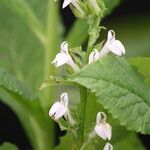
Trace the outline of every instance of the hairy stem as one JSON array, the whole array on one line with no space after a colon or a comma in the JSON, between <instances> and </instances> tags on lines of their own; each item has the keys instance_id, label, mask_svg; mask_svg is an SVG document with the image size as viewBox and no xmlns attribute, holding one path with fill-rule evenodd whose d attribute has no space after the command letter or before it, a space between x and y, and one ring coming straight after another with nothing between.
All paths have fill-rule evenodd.
<instances>
[{"instance_id":1,"label":"hairy stem","mask_svg":"<svg viewBox=\"0 0 150 150\"><path fill-rule=\"evenodd\" d=\"M96 16L89 16L87 20L89 24L89 32L88 30L89 38L88 44L87 48L88 46L87 51L87 56L89 56L89 55L93 49L94 47L94 45L99 37L100 28L100 24L101 18Z\"/></svg>"}]
</instances>

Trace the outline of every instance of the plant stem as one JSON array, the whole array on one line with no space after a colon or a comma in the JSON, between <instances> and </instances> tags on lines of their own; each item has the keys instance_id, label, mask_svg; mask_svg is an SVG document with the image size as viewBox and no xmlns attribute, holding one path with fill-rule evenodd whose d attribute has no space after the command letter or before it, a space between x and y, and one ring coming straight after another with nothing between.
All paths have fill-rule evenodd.
<instances>
[{"instance_id":1,"label":"plant stem","mask_svg":"<svg viewBox=\"0 0 150 150\"><path fill-rule=\"evenodd\" d=\"M79 145L78 143L79 149L82 145L84 140L84 129L85 121L86 111L87 97L87 89L83 87L81 87L80 90L80 119L81 123L80 121L79 131L78 136L79 134Z\"/></svg>"},{"instance_id":2,"label":"plant stem","mask_svg":"<svg viewBox=\"0 0 150 150\"><path fill-rule=\"evenodd\" d=\"M89 35L89 39L87 49L86 53L87 51L87 56L89 56L89 55L93 49L94 47L94 45L98 38L99 36L100 28L99 24L100 25L101 18L96 16L89 16L87 20L89 24L89 29L88 33Z\"/></svg>"},{"instance_id":3,"label":"plant stem","mask_svg":"<svg viewBox=\"0 0 150 150\"><path fill-rule=\"evenodd\" d=\"M48 5L47 3L48 8L47 13L47 25L46 30L47 36L46 34L47 39L46 44L44 46L44 72L43 76L44 80L48 79L49 75L54 75L55 73L55 67L49 63L51 63L51 62L54 58L58 50L59 38L59 20L58 3L52 0L48 0ZM55 97L56 92L54 87L50 87L46 89L43 97L44 97L43 103L43 107L47 109L44 110L48 111L47 110L49 106L50 108L51 102ZM52 100L49 100L50 99Z\"/></svg>"},{"instance_id":4,"label":"plant stem","mask_svg":"<svg viewBox=\"0 0 150 150\"><path fill-rule=\"evenodd\" d=\"M47 18L46 35L46 41L44 45L44 52L43 75L43 80L44 80L48 79L49 75L54 75L55 73L55 67L49 63L51 63L51 62L54 58L58 50L59 38L60 38L59 31L59 20L60 18L58 10L58 3L57 3L53 0L48 0L47 9ZM41 102L43 109L45 113L46 118L48 118L48 111L53 101L56 97L56 92L55 87L50 87L46 89L41 96ZM50 131L49 134L51 135L51 139L49 139L49 144L50 142L51 147L48 147L49 150L53 149L54 139L54 126L52 121L50 121L49 124Z\"/></svg>"}]
</instances>

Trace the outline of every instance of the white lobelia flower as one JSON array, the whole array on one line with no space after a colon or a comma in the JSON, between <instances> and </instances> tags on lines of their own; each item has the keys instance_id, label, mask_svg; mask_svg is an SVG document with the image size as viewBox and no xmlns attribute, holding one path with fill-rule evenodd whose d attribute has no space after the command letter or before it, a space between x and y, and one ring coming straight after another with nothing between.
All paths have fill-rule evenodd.
<instances>
[{"instance_id":1,"label":"white lobelia flower","mask_svg":"<svg viewBox=\"0 0 150 150\"><path fill-rule=\"evenodd\" d=\"M64 8L68 6L72 1L73 0L64 0L62 8Z\"/></svg>"},{"instance_id":2,"label":"white lobelia flower","mask_svg":"<svg viewBox=\"0 0 150 150\"><path fill-rule=\"evenodd\" d=\"M77 65L75 64L70 55L68 52L68 44L66 41L62 43L61 46L61 52L57 54L55 58L52 62L52 64L53 64L57 67L59 67L65 64L69 65L70 66L71 66L74 71L78 71L79 69Z\"/></svg>"},{"instance_id":3,"label":"white lobelia flower","mask_svg":"<svg viewBox=\"0 0 150 150\"><path fill-rule=\"evenodd\" d=\"M101 57L106 54L110 51L116 55L121 56L123 54L125 54L125 48L122 43L118 40L116 40L115 33L113 30L112 30L108 31L108 33L107 40L102 49L99 53L99 57Z\"/></svg>"},{"instance_id":4,"label":"white lobelia flower","mask_svg":"<svg viewBox=\"0 0 150 150\"><path fill-rule=\"evenodd\" d=\"M96 123L95 130L96 134L102 138L102 139L107 140L107 139L110 140L112 135L112 129L110 125L111 124L106 123L106 118L107 118L105 113L101 112L100 111L97 115L96 119Z\"/></svg>"},{"instance_id":5,"label":"white lobelia flower","mask_svg":"<svg viewBox=\"0 0 150 150\"><path fill-rule=\"evenodd\" d=\"M96 61L99 57L99 53L97 49L93 49L95 50L91 52L89 56L89 64L90 64Z\"/></svg>"},{"instance_id":6,"label":"white lobelia flower","mask_svg":"<svg viewBox=\"0 0 150 150\"><path fill-rule=\"evenodd\" d=\"M106 143L103 150L113 150L113 146L109 143Z\"/></svg>"},{"instance_id":7,"label":"white lobelia flower","mask_svg":"<svg viewBox=\"0 0 150 150\"><path fill-rule=\"evenodd\" d=\"M64 9L66 7L70 4L71 4L77 9L79 9L80 8L78 4L79 2L79 0L64 0L62 8Z\"/></svg>"},{"instance_id":8,"label":"white lobelia flower","mask_svg":"<svg viewBox=\"0 0 150 150\"><path fill-rule=\"evenodd\" d=\"M63 116L66 117L68 112L68 94L66 93L62 93L60 99L60 101L54 103L50 109L49 112L49 116L53 118L53 119L57 121L57 120Z\"/></svg>"}]
</instances>

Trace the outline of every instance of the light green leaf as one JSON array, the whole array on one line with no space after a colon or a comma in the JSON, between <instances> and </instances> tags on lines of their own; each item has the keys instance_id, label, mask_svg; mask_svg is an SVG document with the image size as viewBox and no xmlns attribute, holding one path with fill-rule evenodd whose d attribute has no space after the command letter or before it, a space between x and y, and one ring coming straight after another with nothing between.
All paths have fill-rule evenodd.
<instances>
[{"instance_id":1,"label":"light green leaf","mask_svg":"<svg viewBox=\"0 0 150 150\"><path fill-rule=\"evenodd\" d=\"M18 148L13 144L7 142L3 143L0 147L0 150L18 150Z\"/></svg>"},{"instance_id":2,"label":"light green leaf","mask_svg":"<svg viewBox=\"0 0 150 150\"><path fill-rule=\"evenodd\" d=\"M150 125L149 127L150 119L150 89L146 86L144 84L142 80L134 71L129 65L125 59L120 57L116 57L111 55L107 55L96 62L84 68L78 73L70 77L70 78L67 80L76 82L82 85L91 90L91 92L94 92L98 98L98 102L102 104L110 113L112 113L113 117L118 119L122 125L125 125L128 129L146 134L150 134Z\"/></svg>"},{"instance_id":3,"label":"light green leaf","mask_svg":"<svg viewBox=\"0 0 150 150\"><path fill-rule=\"evenodd\" d=\"M33 99L35 98L35 94L32 93L29 89L24 86L22 82L20 82L8 73L5 71L0 69L0 86L1 86L8 90L18 94L19 95L25 96L23 97L29 99Z\"/></svg>"},{"instance_id":4,"label":"light green leaf","mask_svg":"<svg viewBox=\"0 0 150 150\"><path fill-rule=\"evenodd\" d=\"M17 115L29 138L31 143L34 150L40 150L42 149L46 150L50 150L51 146L51 141L49 141L49 140L51 136L49 133L50 133L50 122L48 121L48 117L46 117L40 105L39 100L39 99L32 101L27 100L20 96L16 93L10 91L0 87L0 100L11 108ZM45 132L46 131L48 132Z\"/></svg>"},{"instance_id":5,"label":"light green leaf","mask_svg":"<svg viewBox=\"0 0 150 150\"><path fill-rule=\"evenodd\" d=\"M1 0L0 2L9 8L15 13L20 16L20 17L29 27L41 42L44 43L46 42L46 38L44 33L43 30L42 24L41 24L36 16L28 4L25 0Z\"/></svg>"},{"instance_id":6,"label":"light green leaf","mask_svg":"<svg viewBox=\"0 0 150 150\"><path fill-rule=\"evenodd\" d=\"M34 35L24 23L19 19L6 7L2 5L0 5L0 30L1 34L0 47L0 51L1 61L0 66L1 68L5 68L5 70L9 70L9 72L16 76L16 78L22 81L27 85L36 90L36 86L38 82L42 81L42 74L43 68L42 70L43 60L43 55L42 46L40 42L38 41ZM42 5L41 9L44 6ZM5 18L9 18L10 19L5 19ZM9 45L8 43L9 40Z\"/></svg>"},{"instance_id":7,"label":"light green leaf","mask_svg":"<svg viewBox=\"0 0 150 150\"><path fill-rule=\"evenodd\" d=\"M137 57L129 59L129 63L132 65L134 66L132 67L136 67L137 71L143 75L146 85L147 83L150 87L150 58L148 57Z\"/></svg>"}]
</instances>

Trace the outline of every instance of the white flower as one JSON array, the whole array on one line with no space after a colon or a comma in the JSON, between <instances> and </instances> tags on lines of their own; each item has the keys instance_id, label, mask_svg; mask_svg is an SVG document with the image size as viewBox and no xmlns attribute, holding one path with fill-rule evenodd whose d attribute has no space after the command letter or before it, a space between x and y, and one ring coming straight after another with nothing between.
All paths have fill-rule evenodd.
<instances>
[{"instance_id":1,"label":"white flower","mask_svg":"<svg viewBox=\"0 0 150 150\"><path fill-rule=\"evenodd\" d=\"M106 143L103 150L113 150L113 146L109 143Z\"/></svg>"},{"instance_id":2,"label":"white flower","mask_svg":"<svg viewBox=\"0 0 150 150\"><path fill-rule=\"evenodd\" d=\"M106 122L106 114L102 112L100 112L97 114L96 123L95 130L96 134L102 138L102 139L107 140L107 139L110 140L112 135L112 130L111 126L107 123Z\"/></svg>"},{"instance_id":3,"label":"white flower","mask_svg":"<svg viewBox=\"0 0 150 150\"><path fill-rule=\"evenodd\" d=\"M78 0L64 0L62 8L64 9L66 7L70 4L71 4L76 8L80 7L78 5Z\"/></svg>"},{"instance_id":4,"label":"white flower","mask_svg":"<svg viewBox=\"0 0 150 150\"><path fill-rule=\"evenodd\" d=\"M97 49L93 49L95 50L91 52L89 56L89 64L95 62L99 57L99 53Z\"/></svg>"},{"instance_id":5,"label":"white flower","mask_svg":"<svg viewBox=\"0 0 150 150\"><path fill-rule=\"evenodd\" d=\"M99 57L101 57L106 54L110 51L116 55L120 56L124 54L125 54L125 48L122 43L118 40L116 40L115 33L113 30L109 30L111 31L108 31L107 41L106 42L99 54Z\"/></svg>"},{"instance_id":6,"label":"white flower","mask_svg":"<svg viewBox=\"0 0 150 150\"><path fill-rule=\"evenodd\" d=\"M66 41L62 43L61 46L61 52L57 54L55 58L52 62L52 64L53 64L57 67L59 67L65 64L69 65L70 66L71 66L74 71L78 71L79 69L77 65L75 64L70 55L68 52L68 44Z\"/></svg>"},{"instance_id":7,"label":"white flower","mask_svg":"<svg viewBox=\"0 0 150 150\"><path fill-rule=\"evenodd\" d=\"M63 116L66 117L68 112L68 94L66 93L62 93L60 99L61 100L53 104L51 108L50 107L49 116L51 117L55 120L57 120Z\"/></svg>"},{"instance_id":8,"label":"white flower","mask_svg":"<svg viewBox=\"0 0 150 150\"><path fill-rule=\"evenodd\" d=\"M68 6L71 2L73 0L64 0L62 8L64 8Z\"/></svg>"}]
</instances>

